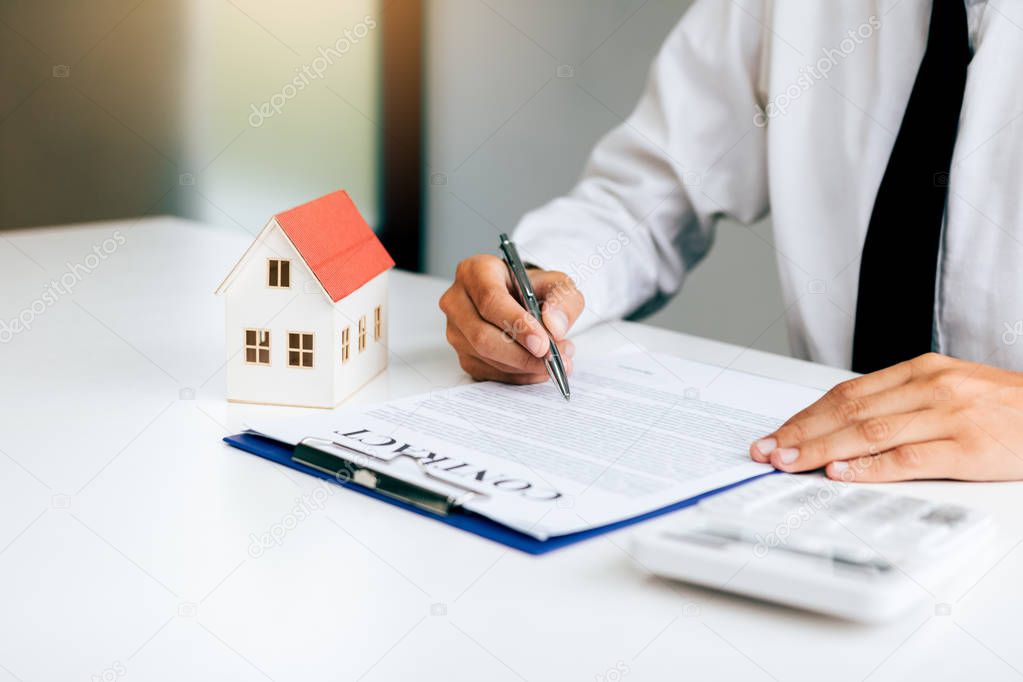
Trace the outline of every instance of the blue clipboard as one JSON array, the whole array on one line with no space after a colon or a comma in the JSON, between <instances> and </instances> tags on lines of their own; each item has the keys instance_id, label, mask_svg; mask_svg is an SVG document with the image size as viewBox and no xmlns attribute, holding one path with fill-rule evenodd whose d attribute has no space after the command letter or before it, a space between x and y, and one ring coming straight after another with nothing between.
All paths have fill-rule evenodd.
<instances>
[{"instance_id":1,"label":"blue clipboard","mask_svg":"<svg viewBox=\"0 0 1023 682\"><path fill-rule=\"evenodd\" d=\"M632 518L583 531L541 540L504 526L492 520L465 510L445 516L437 514L387 496L352 482L339 481L336 477L292 460L293 449L290 445L250 432L228 436L223 439L230 446L312 476L322 479L404 509L415 514L428 517L449 525L532 555L541 555L625 527L693 505L702 499L776 472L768 472L707 492Z\"/></svg>"}]
</instances>

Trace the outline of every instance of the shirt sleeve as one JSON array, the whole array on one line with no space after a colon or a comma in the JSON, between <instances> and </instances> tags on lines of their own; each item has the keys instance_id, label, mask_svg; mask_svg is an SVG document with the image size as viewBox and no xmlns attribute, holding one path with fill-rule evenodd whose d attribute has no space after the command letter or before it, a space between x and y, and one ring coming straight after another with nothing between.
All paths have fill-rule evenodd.
<instances>
[{"instance_id":1,"label":"shirt sleeve","mask_svg":"<svg viewBox=\"0 0 1023 682\"><path fill-rule=\"evenodd\" d=\"M679 289L686 274L711 248L716 220L725 215L750 224L767 211L766 148L759 93L767 0L697 0L670 34L651 67L646 89L632 115L598 142L576 187L569 193L524 216L514 234L523 259L549 270L560 270L571 276L586 298L586 309L576 325L576 331L602 320L649 313Z\"/></svg>"}]
</instances>

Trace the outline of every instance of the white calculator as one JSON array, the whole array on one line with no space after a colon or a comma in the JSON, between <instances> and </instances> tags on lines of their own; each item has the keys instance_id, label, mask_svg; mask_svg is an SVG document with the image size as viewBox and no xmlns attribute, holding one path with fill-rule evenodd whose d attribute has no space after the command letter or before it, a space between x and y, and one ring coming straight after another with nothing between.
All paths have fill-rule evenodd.
<instances>
[{"instance_id":1,"label":"white calculator","mask_svg":"<svg viewBox=\"0 0 1023 682\"><path fill-rule=\"evenodd\" d=\"M953 577L992 534L993 525L987 515L965 507L884 492L872 487L838 482L814 475L771 474L712 497L646 525L633 538L633 551L638 563L658 575L858 621L878 622L892 619L930 597L916 582L931 583Z\"/></svg>"}]
</instances>

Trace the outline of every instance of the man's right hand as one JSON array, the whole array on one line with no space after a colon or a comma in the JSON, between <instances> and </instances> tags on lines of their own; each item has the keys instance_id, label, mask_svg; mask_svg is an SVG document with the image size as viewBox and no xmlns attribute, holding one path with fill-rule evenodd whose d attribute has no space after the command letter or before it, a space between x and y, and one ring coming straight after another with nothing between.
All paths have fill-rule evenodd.
<instances>
[{"instance_id":1,"label":"man's right hand","mask_svg":"<svg viewBox=\"0 0 1023 682\"><path fill-rule=\"evenodd\" d=\"M542 327L517 301L508 269L504 261L493 255L481 254L470 257L458 264L454 283L439 300L440 309L447 315L447 339L457 353L461 367L476 380L493 380L517 384L539 383L548 380L543 358L548 354L550 340ZM568 276L559 272L529 269L528 273L535 293L541 303L543 322L556 341L565 362L566 370L571 373L574 344L565 337L584 307L583 296Z\"/></svg>"}]
</instances>

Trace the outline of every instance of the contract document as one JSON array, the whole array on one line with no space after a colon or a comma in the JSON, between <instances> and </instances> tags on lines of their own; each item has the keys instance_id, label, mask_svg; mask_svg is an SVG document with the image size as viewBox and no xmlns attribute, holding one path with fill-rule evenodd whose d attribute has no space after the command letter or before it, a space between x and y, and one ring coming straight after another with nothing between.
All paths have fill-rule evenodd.
<instances>
[{"instance_id":1,"label":"contract document","mask_svg":"<svg viewBox=\"0 0 1023 682\"><path fill-rule=\"evenodd\" d=\"M470 493L462 507L541 540L602 526L642 515L715 489L772 471L769 465L754 463L748 455L751 443L821 396L820 390L662 354L632 353L611 356L598 363L579 363L571 379L572 399L567 403L553 385L512 386L490 382L468 384L396 401L295 418L262 418L248 423L253 432L293 445L310 438L327 440L386 464L388 474L414 482L421 477L452 482Z\"/></svg>"}]
</instances>

